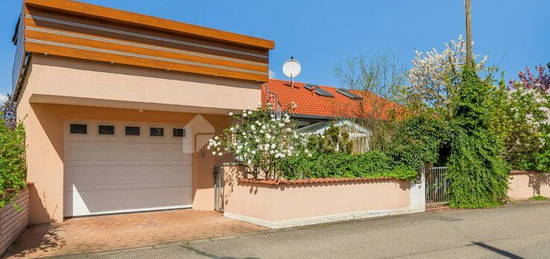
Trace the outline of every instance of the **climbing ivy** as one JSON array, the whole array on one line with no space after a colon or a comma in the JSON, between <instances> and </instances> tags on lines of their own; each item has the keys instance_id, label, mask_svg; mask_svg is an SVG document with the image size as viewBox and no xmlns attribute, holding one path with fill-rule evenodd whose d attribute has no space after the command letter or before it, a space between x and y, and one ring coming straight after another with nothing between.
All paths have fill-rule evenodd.
<instances>
[{"instance_id":1,"label":"climbing ivy","mask_svg":"<svg viewBox=\"0 0 550 259\"><path fill-rule=\"evenodd\" d=\"M493 111L490 101L491 85L482 81L474 71L465 68L462 74L462 82L457 90L457 94L452 105L453 116L450 124L452 129L451 150L449 158L449 172L448 177L450 181L449 203L451 207L470 208L490 207L498 205L505 201L508 184L508 175L509 167L502 157L503 145L499 138L490 132L490 124Z\"/></svg>"}]
</instances>

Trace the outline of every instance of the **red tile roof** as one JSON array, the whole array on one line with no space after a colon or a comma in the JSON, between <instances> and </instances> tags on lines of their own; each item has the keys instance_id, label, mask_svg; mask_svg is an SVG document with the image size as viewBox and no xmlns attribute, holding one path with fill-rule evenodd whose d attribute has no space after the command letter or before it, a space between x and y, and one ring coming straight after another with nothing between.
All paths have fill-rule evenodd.
<instances>
[{"instance_id":1,"label":"red tile roof","mask_svg":"<svg viewBox=\"0 0 550 259\"><path fill-rule=\"evenodd\" d=\"M296 104L296 108L290 111L291 114L316 117L358 118L375 117L387 118L389 110L401 108L401 106L369 92L351 90L354 93L363 97L362 100L354 100L342 94L337 92L337 88L326 86L318 86L335 97L329 97L321 96L314 92L305 88L306 83L294 82L292 88L289 81L274 79L270 79L269 82L262 85L262 104L265 105L269 102L274 103L268 99L268 91L273 95L277 97L278 101L283 109L289 107L292 103ZM359 108L363 105L364 109ZM372 107L380 107L379 109Z\"/></svg>"}]
</instances>

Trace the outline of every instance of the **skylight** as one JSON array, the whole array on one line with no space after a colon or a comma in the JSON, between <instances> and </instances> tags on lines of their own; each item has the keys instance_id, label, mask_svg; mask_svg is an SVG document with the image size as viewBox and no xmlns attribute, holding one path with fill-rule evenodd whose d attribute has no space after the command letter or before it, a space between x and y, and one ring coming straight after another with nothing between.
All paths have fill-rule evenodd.
<instances>
[{"instance_id":1,"label":"skylight","mask_svg":"<svg viewBox=\"0 0 550 259\"><path fill-rule=\"evenodd\" d=\"M334 95L327 91L319 87L319 85L309 83L304 85L304 88L308 90L313 91L320 96L327 97L334 97Z\"/></svg>"},{"instance_id":2,"label":"skylight","mask_svg":"<svg viewBox=\"0 0 550 259\"><path fill-rule=\"evenodd\" d=\"M320 88L316 88L315 90L315 94L316 93L321 96L328 97L335 97L332 94L327 91Z\"/></svg>"},{"instance_id":3,"label":"skylight","mask_svg":"<svg viewBox=\"0 0 550 259\"><path fill-rule=\"evenodd\" d=\"M362 98L360 96L353 93L346 89L340 88L339 87L336 91L341 94L349 98L354 100L358 100Z\"/></svg>"},{"instance_id":4,"label":"skylight","mask_svg":"<svg viewBox=\"0 0 550 259\"><path fill-rule=\"evenodd\" d=\"M313 84L308 84L310 83L306 84L305 84L304 88L311 91L314 89L319 87L320 86Z\"/></svg>"}]
</instances>

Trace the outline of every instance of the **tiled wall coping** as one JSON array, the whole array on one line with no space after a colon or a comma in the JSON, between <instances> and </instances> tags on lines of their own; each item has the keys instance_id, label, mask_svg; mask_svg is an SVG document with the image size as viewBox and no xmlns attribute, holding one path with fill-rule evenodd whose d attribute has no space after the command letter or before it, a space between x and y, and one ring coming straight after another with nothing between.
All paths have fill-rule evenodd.
<instances>
[{"instance_id":1,"label":"tiled wall coping","mask_svg":"<svg viewBox=\"0 0 550 259\"><path fill-rule=\"evenodd\" d=\"M519 175L536 174L542 174L545 172L535 171L526 171L516 170L512 170L511 172L510 170L510 175Z\"/></svg>"},{"instance_id":2,"label":"tiled wall coping","mask_svg":"<svg viewBox=\"0 0 550 259\"><path fill-rule=\"evenodd\" d=\"M396 178L390 177L373 177L369 178L320 178L308 179L286 180L285 179L279 180L271 180L259 179L241 178L237 181L242 184L252 184L275 185L289 185L312 184L335 183L362 182L369 182L392 181L405 181Z\"/></svg>"}]
</instances>

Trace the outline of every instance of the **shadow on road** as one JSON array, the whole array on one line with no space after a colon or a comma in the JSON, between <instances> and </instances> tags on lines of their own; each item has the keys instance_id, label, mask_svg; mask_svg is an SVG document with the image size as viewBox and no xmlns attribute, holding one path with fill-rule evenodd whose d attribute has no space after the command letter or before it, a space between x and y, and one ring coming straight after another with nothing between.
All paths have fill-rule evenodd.
<instances>
[{"instance_id":1,"label":"shadow on road","mask_svg":"<svg viewBox=\"0 0 550 259\"><path fill-rule=\"evenodd\" d=\"M475 245L485 249L489 250L498 254L504 256L508 258L517 259L523 259L523 257L521 257L515 254L509 252L505 250L500 249L486 244L481 242L471 242Z\"/></svg>"},{"instance_id":2,"label":"shadow on road","mask_svg":"<svg viewBox=\"0 0 550 259\"><path fill-rule=\"evenodd\" d=\"M237 257L219 256L211 254L189 246L181 246L184 248L197 254L198 255L210 258L221 259L238 259ZM257 257L247 257L243 259L260 259Z\"/></svg>"}]
</instances>

